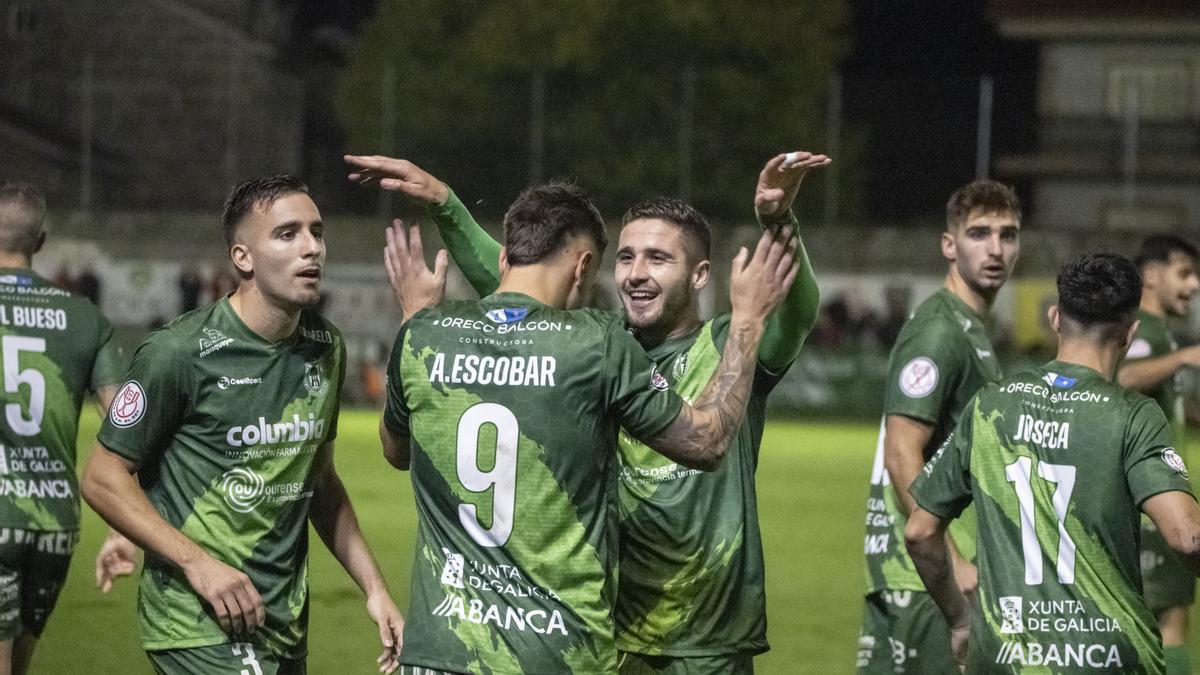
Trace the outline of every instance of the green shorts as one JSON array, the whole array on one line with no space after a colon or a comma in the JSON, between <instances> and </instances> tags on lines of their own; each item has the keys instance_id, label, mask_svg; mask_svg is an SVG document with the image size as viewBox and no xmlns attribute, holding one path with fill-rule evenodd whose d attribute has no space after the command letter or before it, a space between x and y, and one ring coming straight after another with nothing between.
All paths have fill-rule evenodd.
<instances>
[{"instance_id":1,"label":"green shorts","mask_svg":"<svg viewBox=\"0 0 1200 675\"><path fill-rule=\"evenodd\" d=\"M907 673L920 674L959 673L958 668L950 649L948 624L928 593L917 591L881 591L866 596L862 630L858 641L857 660L857 672L861 674L892 674Z\"/></svg>"},{"instance_id":2,"label":"green shorts","mask_svg":"<svg viewBox=\"0 0 1200 675\"><path fill-rule=\"evenodd\" d=\"M655 656L625 652L620 652L618 663L620 675L751 675L754 671L753 654L749 652L740 652L726 655L693 657Z\"/></svg>"},{"instance_id":3,"label":"green shorts","mask_svg":"<svg viewBox=\"0 0 1200 675\"><path fill-rule=\"evenodd\" d=\"M55 532L34 531L11 528L0 528L0 640L13 639L24 632L36 637L40 637L66 578L73 549L80 539L78 530Z\"/></svg>"},{"instance_id":4,"label":"green shorts","mask_svg":"<svg viewBox=\"0 0 1200 675\"><path fill-rule=\"evenodd\" d=\"M306 675L306 658L289 659L278 656L262 646L244 642L235 642L203 647L148 651L147 654L156 672L160 675Z\"/></svg>"},{"instance_id":5,"label":"green shorts","mask_svg":"<svg viewBox=\"0 0 1200 675\"><path fill-rule=\"evenodd\" d=\"M1143 586L1143 594L1150 609L1156 614L1168 608L1190 606L1195 599L1196 576L1180 562L1174 551L1170 548L1165 539L1148 518L1143 516L1141 532L1141 551L1140 556Z\"/></svg>"}]
</instances>

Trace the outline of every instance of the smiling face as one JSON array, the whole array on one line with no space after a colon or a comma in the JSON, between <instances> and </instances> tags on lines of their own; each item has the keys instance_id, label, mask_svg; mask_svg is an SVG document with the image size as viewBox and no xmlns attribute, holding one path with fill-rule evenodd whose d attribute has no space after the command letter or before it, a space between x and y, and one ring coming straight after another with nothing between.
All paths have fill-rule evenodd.
<instances>
[{"instance_id":1,"label":"smiling face","mask_svg":"<svg viewBox=\"0 0 1200 675\"><path fill-rule=\"evenodd\" d=\"M1011 275L1020 253L1020 242L1019 237L1020 223L1016 214L1006 211L986 211L981 208L975 208L970 211L964 221L943 234L943 256L952 263L957 273L972 290L986 297L993 297Z\"/></svg>"},{"instance_id":2,"label":"smiling face","mask_svg":"<svg viewBox=\"0 0 1200 675\"><path fill-rule=\"evenodd\" d=\"M621 230L615 268L615 279L628 324L649 335L663 337L669 335L687 316L696 294L707 282L709 264L708 260L692 261L689 257L682 228L656 217L630 221Z\"/></svg>"},{"instance_id":3,"label":"smiling face","mask_svg":"<svg viewBox=\"0 0 1200 675\"><path fill-rule=\"evenodd\" d=\"M263 297L273 304L291 311L316 304L320 298L320 281L326 253L321 216L315 204L307 194L294 192L279 197L269 204L253 207L237 228L231 256L243 279L251 279Z\"/></svg>"},{"instance_id":4,"label":"smiling face","mask_svg":"<svg viewBox=\"0 0 1200 675\"><path fill-rule=\"evenodd\" d=\"M1155 262L1145 266L1143 271L1145 292L1154 294L1165 312L1171 316L1182 317L1188 314L1192 300L1200 286L1200 278L1197 274L1197 264L1195 259L1180 251L1171 251L1167 262Z\"/></svg>"}]
</instances>

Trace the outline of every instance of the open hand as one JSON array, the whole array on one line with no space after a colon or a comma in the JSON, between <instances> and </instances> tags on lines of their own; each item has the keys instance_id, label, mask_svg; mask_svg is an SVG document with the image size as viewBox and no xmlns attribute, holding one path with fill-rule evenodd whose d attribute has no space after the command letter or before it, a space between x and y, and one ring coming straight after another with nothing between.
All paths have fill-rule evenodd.
<instances>
[{"instance_id":1,"label":"open hand","mask_svg":"<svg viewBox=\"0 0 1200 675\"><path fill-rule=\"evenodd\" d=\"M755 193L755 205L756 213L763 217L773 217L782 216L790 209L803 178L812 169L826 166L833 161L826 155L800 151L777 155L769 160L760 173Z\"/></svg>"},{"instance_id":2,"label":"open hand","mask_svg":"<svg viewBox=\"0 0 1200 675\"><path fill-rule=\"evenodd\" d=\"M732 311L735 317L754 322L762 322L777 307L786 295L796 277L799 265L795 259L796 241L791 235L791 226L785 226L777 233L770 229L764 230L752 257L744 246L734 259L730 285Z\"/></svg>"},{"instance_id":3,"label":"open hand","mask_svg":"<svg viewBox=\"0 0 1200 675\"><path fill-rule=\"evenodd\" d=\"M385 266L394 295L401 309L404 322L421 309L437 306L444 299L448 255L445 250L439 250L436 256L434 270L430 270L425 262L419 226L407 227L397 218L386 232L387 243L384 258Z\"/></svg>"},{"instance_id":4,"label":"open hand","mask_svg":"<svg viewBox=\"0 0 1200 675\"><path fill-rule=\"evenodd\" d=\"M408 160L398 159L376 155L366 156L344 155L344 160L353 167L348 179L363 186L376 183L384 190L400 192L416 200L429 205L439 205L445 203L449 195L449 190L446 185Z\"/></svg>"}]
</instances>

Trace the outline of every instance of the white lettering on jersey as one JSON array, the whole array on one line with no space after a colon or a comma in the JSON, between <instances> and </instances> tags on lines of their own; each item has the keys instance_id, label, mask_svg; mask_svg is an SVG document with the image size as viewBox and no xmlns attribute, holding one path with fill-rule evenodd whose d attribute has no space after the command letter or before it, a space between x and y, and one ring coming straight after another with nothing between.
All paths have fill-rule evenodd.
<instances>
[{"instance_id":1,"label":"white lettering on jersey","mask_svg":"<svg viewBox=\"0 0 1200 675\"><path fill-rule=\"evenodd\" d=\"M1021 414L1019 418L1018 428L1012 440L1033 444L1051 449L1068 449L1070 424L1066 422L1039 420L1027 414Z\"/></svg>"},{"instance_id":2,"label":"white lettering on jersey","mask_svg":"<svg viewBox=\"0 0 1200 675\"><path fill-rule=\"evenodd\" d=\"M522 386L555 387L556 358L552 356L482 356L471 354L454 354L447 374L447 356L440 352L435 355L429 378L430 383L498 385L503 386Z\"/></svg>"}]
</instances>

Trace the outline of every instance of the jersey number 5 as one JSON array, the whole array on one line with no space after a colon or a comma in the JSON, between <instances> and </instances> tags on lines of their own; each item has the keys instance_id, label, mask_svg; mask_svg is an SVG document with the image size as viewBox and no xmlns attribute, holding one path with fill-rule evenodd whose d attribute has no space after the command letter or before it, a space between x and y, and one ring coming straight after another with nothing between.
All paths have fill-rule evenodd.
<instances>
[{"instance_id":1,"label":"jersey number 5","mask_svg":"<svg viewBox=\"0 0 1200 675\"><path fill-rule=\"evenodd\" d=\"M510 410L501 405L493 403L479 403L466 410L460 419L457 432L456 466L459 482L470 492L481 493L492 490L491 526L485 529L479 521L476 504L459 504L460 523L479 545L486 547L502 547L512 534L515 503L517 456L519 437L518 421ZM478 445L483 425L491 425L495 428L496 440L494 466L485 472L479 468Z\"/></svg>"},{"instance_id":2,"label":"jersey number 5","mask_svg":"<svg viewBox=\"0 0 1200 675\"><path fill-rule=\"evenodd\" d=\"M21 383L29 387L28 418L23 414L21 403L10 403L5 406L5 412L7 423L14 433L23 436L31 436L39 434L44 413L46 386L44 377L41 372L33 368L20 369L19 358L21 352L45 353L46 341L40 338L5 335L0 340L0 351L2 351L4 386L6 393L19 395Z\"/></svg>"},{"instance_id":3,"label":"jersey number 5","mask_svg":"<svg viewBox=\"0 0 1200 675\"><path fill-rule=\"evenodd\" d=\"M1029 457L1019 457L1015 462L1004 467L1007 481L1014 484L1020 509L1020 525L1026 585L1042 584L1043 579L1043 556L1040 542L1037 536L1032 472L1033 460ZM1076 477L1076 466L1038 462L1037 475L1056 486L1051 498L1051 505L1057 520L1059 539L1056 566L1058 581L1064 584L1074 584L1076 547L1065 526L1066 517Z\"/></svg>"}]
</instances>

